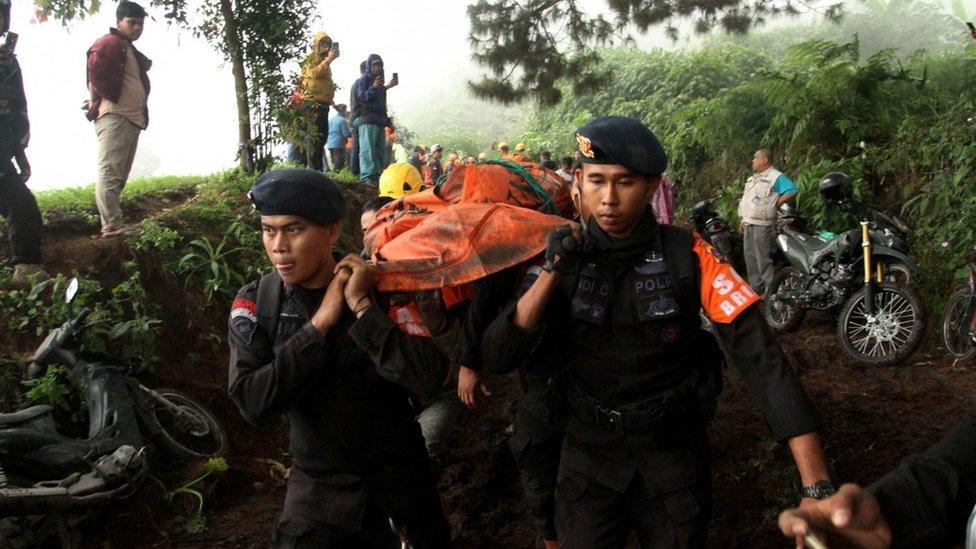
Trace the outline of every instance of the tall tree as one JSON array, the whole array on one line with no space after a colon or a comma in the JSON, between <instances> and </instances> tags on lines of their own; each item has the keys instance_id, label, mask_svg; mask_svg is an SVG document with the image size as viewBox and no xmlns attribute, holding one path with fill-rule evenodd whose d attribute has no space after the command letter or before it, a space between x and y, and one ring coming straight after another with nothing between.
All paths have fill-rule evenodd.
<instances>
[{"instance_id":1,"label":"tall tree","mask_svg":"<svg viewBox=\"0 0 976 549\"><path fill-rule=\"evenodd\" d=\"M597 88L604 75L594 69L598 59L595 48L620 42L632 42L634 34L645 34L652 26L663 25L667 34L673 39L679 37L677 23L681 20L690 20L696 33L706 33L717 27L729 33L742 33L774 16L795 14L815 10L829 19L837 19L841 13L841 1L827 0L606 0L608 12L592 15L583 9L581 0L478 0L467 7L471 26L469 37L474 60L488 70L480 81L469 84L478 97L509 103L527 98L535 99L545 105L557 104L562 95L556 84L569 79L575 91L584 92Z\"/></svg>"},{"instance_id":2,"label":"tall tree","mask_svg":"<svg viewBox=\"0 0 976 549\"><path fill-rule=\"evenodd\" d=\"M298 58L308 46L310 25L315 20L315 0L205 0L193 2L186 0L151 0L149 4L162 10L167 21L186 29L207 40L231 65L238 116L238 159L241 168L249 173L269 162L270 144L279 137L274 122L290 91L281 68L285 62ZM52 16L65 25L99 11L101 0L37 0L35 7L41 16Z\"/></svg>"}]
</instances>

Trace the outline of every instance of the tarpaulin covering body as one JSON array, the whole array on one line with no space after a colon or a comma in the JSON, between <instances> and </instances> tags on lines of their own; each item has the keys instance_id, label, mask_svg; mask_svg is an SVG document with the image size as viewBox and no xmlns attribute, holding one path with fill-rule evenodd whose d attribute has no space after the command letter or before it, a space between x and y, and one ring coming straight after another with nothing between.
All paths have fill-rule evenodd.
<instances>
[{"instance_id":1,"label":"tarpaulin covering body","mask_svg":"<svg viewBox=\"0 0 976 549\"><path fill-rule=\"evenodd\" d=\"M460 165L448 177L435 187L390 203L379 211L376 220L367 232L365 240L377 268L379 289L383 291L409 291L441 288L465 284L523 262L544 251L546 236L552 229L566 223L572 208L568 185L555 173L536 164L516 164L487 162L474 165Z\"/></svg>"}]
</instances>

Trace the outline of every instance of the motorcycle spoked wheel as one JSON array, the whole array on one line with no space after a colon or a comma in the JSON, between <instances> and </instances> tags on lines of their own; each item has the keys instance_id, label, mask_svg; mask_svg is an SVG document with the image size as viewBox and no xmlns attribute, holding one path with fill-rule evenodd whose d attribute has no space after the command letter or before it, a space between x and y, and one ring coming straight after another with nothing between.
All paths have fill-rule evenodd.
<instances>
[{"instance_id":1,"label":"motorcycle spoked wheel","mask_svg":"<svg viewBox=\"0 0 976 549\"><path fill-rule=\"evenodd\" d=\"M803 277L793 267L784 267L775 273L767 289L763 307L767 323L774 331L781 333L796 331L802 323L806 313L805 309L776 298L777 294L788 291L802 291L804 287Z\"/></svg>"},{"instance_id":2,"label":"motorcycle spoked wheel","mask_svg":"<svg viewBox=\"0 0 976 549\"><path fill-rule=\"evenodd\" d=\"M161 388L154 391L169 403L178 407L182 413L177 414L163 403L149 399L161 432L152 442L159 450L172 457L184 460L206 459L225 455L229 449L229 439L228 434L214 414L205 406L186 394L173 389Z\"/></svg>"},{"instance_id":3,"label":"motorcycle spoked wheel","mask_svg":"<svg viewBox=\"0 0 976 549\"><path fill-rule=\"evenodd\" d=\"M846 353L857 362L867 365L891 365L905 358L915 350L924 334L925 324L924 309L919 298L908 288L887 283L876 285L874 298L876 315L870 320L865 313L864 289L858 291L843 305L838 322L838 334Z\"/></svg>"},{"instance_id":4,"label":"motorcycle spoked wheel","mask_svg":"<svg viewBox=\"0 0 976 549\"><path fill-rule=\"evenodd\" d=\"M970 299L974 296L969 288L963 288L958 290L950 297L943 314L940 333L944 346L953 357L961 361L968 361L976 357L976 346L969 337L969 323L972 319L966 318L966 314Z\"/></svg>"}]
</instances>

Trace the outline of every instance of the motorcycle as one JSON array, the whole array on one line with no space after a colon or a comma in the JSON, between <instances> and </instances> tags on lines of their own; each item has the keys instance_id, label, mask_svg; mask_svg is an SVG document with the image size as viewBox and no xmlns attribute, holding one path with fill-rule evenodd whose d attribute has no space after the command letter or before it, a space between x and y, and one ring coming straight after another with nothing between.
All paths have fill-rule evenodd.
<instances>
[{"instance_id":1,"label":"motorcycle","mask_svg":"<svg viewBox=\"0 0 976 549\"><path fill-rule=\"evenodd\" d=\"M153 448L171 458L182 460L202 459L224 455L229 450L229 437L213 413L190 396L172 389L149 389L129 374L129 368L110 356L80 351L74 343L86 327L85 321L91 310L85 307L77 316L50 332L31 357L27 373L29 379L41 378L53 365L67 368L69 382L87 394L88 410L88 437L73 437L63 434L67 430L56 422L51 405L36 405L11 413L0 414L0 517L26 517L22 519L5 518L0 533L0 541L11 544L16 537L32 535L16 522L59 514L83 514L94 507L129 496L137 490L148 473L150 465L147 448ZM66 302L70 305L78 289L77 279L71 279L66 292Z\"/></svg>"},{"instance_id":2,"label":"motorcycle","mask_svg":"<svg viewBox=\"0 0 976 549\"><path fill-rule=\"evenodd\" d=\"M800 326L808 310L840 310L837 330L845 351L852 359L865 364L892 364L906 357L916 348L924 333L924 310L918 297L906 286L917 267L908 256L907 225L896 216L879 208L854 202L847 191L837 192L834 177L849 185L849 178L841 174L828 174L821 183L821 192L827 200L861 216L860 228L833 237L806 234L804 221L794 212L787 211L780 216L776 228L776 244L785 265L775 273L767 289L764 310L768 325L777 332L794 331Z\"/></svg>"},{"instance_id":3,"label":"motorcycle","mask_svg":"<svg viewBox=\"0 0 976 549\"><path fill-rule=\"evenodd\" d=\"M946 348L952 356L961 361L968 361L976 357L976 259L969 266L967 286L959 289L951 296L944 310L940 333L943 342ZM976 244L972 249L976 253ZM942 246L948 246L947 242Z\"/></svg>"}]
</instances>

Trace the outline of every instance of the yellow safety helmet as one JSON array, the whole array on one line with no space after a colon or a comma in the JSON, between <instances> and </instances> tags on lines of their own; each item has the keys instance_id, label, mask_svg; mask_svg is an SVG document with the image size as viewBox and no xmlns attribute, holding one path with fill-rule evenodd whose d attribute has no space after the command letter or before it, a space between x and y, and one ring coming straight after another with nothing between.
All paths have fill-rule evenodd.
<instances>
[{"instance_id":1,"label":"yellow safety helmet","mask_svg":"<svg viewBox=\"0 0 976 549\"><path fill-rule=\"evenodd\" d=\"M394 163L387 167L382 173L379 182L379 196L386 196L398 199L418 192L423 184L423 180L418 170L412 165L408 163Z\"/></svg>"},{"instance_id":2,"label":"yellow safety helmet","mask_svg":"<svg viewBox=\"0 0 976 549\"><path fill-rule=\"evenodd\" d=\"M522 152L526 150L526 144L522 142L520 142L515 146L515 151L520 152Z\"/></svg>"}]
</instances>

